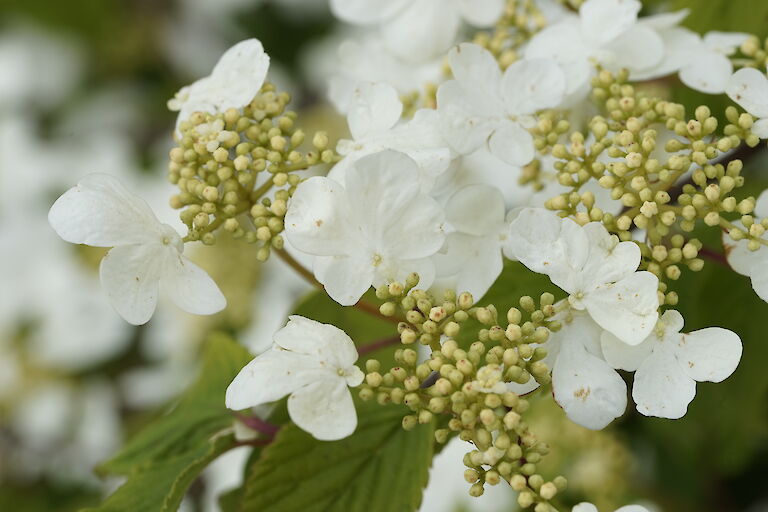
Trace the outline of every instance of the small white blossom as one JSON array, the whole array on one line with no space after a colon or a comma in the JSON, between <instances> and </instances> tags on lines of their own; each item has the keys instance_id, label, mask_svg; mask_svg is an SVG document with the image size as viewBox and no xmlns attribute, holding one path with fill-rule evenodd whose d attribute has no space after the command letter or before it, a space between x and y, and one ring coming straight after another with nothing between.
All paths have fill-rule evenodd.
<instances>
[{"instance_id":1,"label":"small white blossom","mask_svg":"<svg viewBox=\"0 0 768 512\"><path fill-rule=\"evenodd\" d=\"M387 83L362 83L356 88L347 117L352 140L346 139L340 140L337 146L337 152L344 157L331 171L328 177L345 184L345 176L348 171L361 157L387 149L403 152L413 159L419 165L419 178L423 191L430 191L436 178L448 168L451 160L451 153L439 130L439 115L434 109L422 109L416 112L412 120L400 123L403 107L396 90Z\"/></svg>"},{"instance_id":2,"label":"small white blossom","mask_svg":"<svg viewBox=\"0 0 768 512\"><path fill-rule=\"evenodd\" d=\"M688 405L695 397L695 381L721 382L735 371L742 354L742 345L738 335L726 329L715 327L702 329L686 334L680 332L683 326L683 318L677 311L667 310L661 318L656 328L648 338L637 346L629 346L607 332L602 335L601 344L607 362L616 368L635 372L632 395L639 412L647 416L654 416L672 419L678 419L685 415Z\"/></svg>"},{"instance_id":3,"label":"small white blossom","mask_svg":"<svg viewBox=\"0 0 768 512\"><path fill-rule=\"evenodd\" d=\"M525 58L544 58L553 59L562 65L567 78L567 94L587 93L590 78L594 73L594 62L609 70L616 71L625 67L633 73L656 67L664 57L664 44L661 37L651 28L637 23L637 15L642 5L636 0L587 0L580 8L578 17L570 17L547 27L532 38L525 50Z\"/></svg>"},{"instance_id":4,"label":"small white blossom","mask_svg":"<svg viewBox=\"0 0 768 512\"><path fill-rule=\"evenodd\" d=\"M445 247L434 257L437 269L438 283L461 292L469 291L477 301L486 293L501 273L503 268L502 248L508 238L508 226L505 220L505 206L503 196L497 188L486 185L469 185L456 192L446 203L446 220L452 231L447 237Z\"/></svg>"},{"instance_id":5,"label":"small white blossom","mask_svg":"<svg viewBox=\"0 0 768 512\"><path fill-rule=\"evenodd\" d=\"M344 21L358 25L379 26L384 43L396 54L407 61L418 62L440 56L454 41L463 20L477 27L491 27L502 15L505 5L504 0L389 0L383 3L379 0L331 0L331 9L335 16Z\"/></svg>"},{"instance_id":6,"label":"small white blossom","mask_svg":"<svg viewBox=\"0 0 768 512\"><path fill-rule=\"evenodd\" d=\"M346 437L353 433L358 422L352 396L348 388L358 386L363 380L364 374L354 363L359 357L353 342L346 333L336 327L293 315L285 327L274 333L274 345L270 350L258 356L242 369L226 390L226 406L231 409L239 410L273 402L288 395L288 412L294 424L321 440L334 440Z\"/></svg>"},{"instance_id":7,"label":"small white blossom","mask_svg":"<svg viewBox=\"0 0 768 512\"><path fill-rule=\"evenodd\" d=\"M747 238L735 242L724 232L723 239L727 261L735 272L750 278L753 289L762 300L768 302L768 249L762 246L756 251L749 250ZM754 210L754 215L761 218L768 217L768 194L765 190L757 199ZM736 225L744 230L743 224L737 220Z\"/></svg>"},{"instance_id":8,"label":"small white blossom","mask_svg":"<svg viewBox=\"0 0 768 512\"><path fill-rule=\"evenodd\" d=\"M762 72L753 68L742 68L732 75L726 88L726 92L730 98L741 106L750 114L758 119L749 130L762 139L768 138L768 77Z\"/></svg>"},{"instance_id":9,"label":"small white blossom","mask_svg":"<svg viewBox=\"0 0 768 512\"><path fill-rule=\"evenodd\" d=\"M128 322L138 325L147 323L156 308L160 286L178 307L194 314L213 314L226 307L226 300L214 282L205 271L183 256L184 245L178 233L169 225L160 223L145 201L130 192L115 178L104 174L92 174L82 179L77 185L66 192L52 205L48 216L49 222L60 237L69 242L100 247L113 247L102 259L100 270L101 282L115 310Z\"/></svg>"},{"instance_id":10,"label":"small white blossom","mask_svg":"<svg viewBox=\"0 0 768 512\"><path fill-rule=\"evenodd\" d=\"M266 78L270 60L263 48L261 42L256 39L250 39L237 43L223 54L210 75L182 88L168 103L168 109L179 112L177 124L185 120L195 111L202 111L214 114L233 108L238 109L248 105L261 88Z\"/></svg>"},{"instance_id":11,"label":"small white blossom","mask_svg":"<svg viewBox=\"0 0 768 512\"><path fill-rule=\"evenodd\" d=\"M358 159L346 175L344 186L329 178L313 177L299 185L290 202L285 221L285 233L290 244L300 251L316 256L314 263L315 276L333 299L343 305L354 305L372 284L377 286L392 281L404 281L409 273L417 272L421 278L420 286L426 288L432 284L435 271L431 258L442 246L446 237L443 231L443 211L434 199L419 192L417 164L405 154L387 150Z\"/></svg>"},{"instance_id":12,"label":"small white blossom","mask_svg":"<svg viewBox=\"0 0 768 512\"><path fill-rule=\"evenodd\" d=\"M445 135L454 150L461 154L468 154L487 144L491 152L503 161L515 165L529 164L535 154L533 138L524 126L532 121L531 116L540 110L555 107L562 101L565 89L565 77L561 69L554 61L546 59L530 59L515 62L502 73L496 60L490 52L475 44L464 43L452 49L449 55L449 63L455 79L443 83L438 90L437 101Z\"/></svg>"},{"instance_id":13,"label":"small white blossom","mask_svg":"<svg viewBox=\"0 0 768 512\"><path fill-rule=\"evenodd\" d=\"M643 341L653 328L658 317L658 279L651 272L637 271L641 256L639 247L633 242L622 242L610 235L601 223L593 222L582 227L569 218L563 219L548 210L527 208L521 211L510 227L510 237L505 248L508 256L513 257L535 272L547 274L552 282L570 294L569 301L574 309L587 311L602 328L611 332L628 344L635 345Z\"/></svg>"}]
</instances>

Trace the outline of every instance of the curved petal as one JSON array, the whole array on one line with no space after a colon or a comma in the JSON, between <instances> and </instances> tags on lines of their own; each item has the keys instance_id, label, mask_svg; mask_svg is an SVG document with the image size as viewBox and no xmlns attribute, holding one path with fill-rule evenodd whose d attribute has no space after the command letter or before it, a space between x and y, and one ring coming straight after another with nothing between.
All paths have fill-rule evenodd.
<instances>
[{"instance_id":1,"label":"curved petal","mask_svg":"<svg viewBox=\"0 0 768 512\"><path fill-rule=\"evenodd\" d=\"M307 385L293 392L288 398L288 411L293 423L319 440L328 441L342 439L352 434L357 426L357 416L351 394L343 378L327 378Z\"/></svg>"},{"instance_id":2,"label":"curved petal","mask_svg":"<svg viewBox=\"0 0 768 512\"><path fill-rule=\"evenodd\" d=\"M635 24L641 5L638 0L589 0L582 5L579 11L582 31L584 35L596 44L607 43L628 30Z\"/></svg>"},{"instance_id":3,"label":"curved petal","mask_svg":"<svg viewBox=\"0 0 768 512\"><path fill-rule=\"evenodd\" d=\"M587 223L583 228L589 239L590 246L588 259L583 269L583 282L589 287L587 283L598 284L613 282L623 279L636 271L640 262L641 254L639 246L633 241L620 242L608 232L602 224L598 222Z\"/></svg>"},{"instance_id":4,"label":"curved petal","mask_svg":"<svg viewBox=\"0 0 768 512\"><path fill-rule=\"evenodd\" d=\"M467 154L472 152L484 145L498 123L498 119L485 117L472 99L462 88L456 80L450 80L441 84L437 92L437 104L442 126L443 135L453 150L460 154Z\"/></svg>"},{"instance_id":5,"label":"curved petal","mask_svg":"<svg viewBox=\"0 0 768 512\"><path fill-rule=\"evenodd\" d=\"M259 40L254 38L239 42L227 50L218 61L210 76L211 85L204 99L213 104L221 111L231 108L240 108L250 103L261 88L266 78L270 63L270 59Z\"/></svg>"},{"instance_id":6,"label":"curved petal","mask_svg":"<svg viewBox=\"0 0 768 512\"><path fill-rule=\"evenodd\" d=\"M552 379L554 398L572 421L589 429L598 430L603 428L623 413L626 408L626 385L617 372L604 361L590 354L578 338L581 334L578 329L568 330L574 335L569 339L565 340L553 368Z\"/></svg>"},{"instance_id":7,"label":"curved petal","mask_svg":"<svg viewBox=\"0 0 768 512\"><path fill-rule=\"evenodd\" d=\"M712 52L706 53L699 53L690 57L688 64L681 68L679 75L682 82L690 88L709 94L719 94L725 91L730 79L733 68L729 59L720 53Z\"/></svg>"},{"instance_id":8,"label":"curved petal","mask_svg":"<svg viewBox=\"0 0 768 512\"><path fill-rule=\"evenodd\" d=\"M672 419L678 419L685 415L688 405L693 399L695 395L695 381L687 376L676 360L672 352L657 349L642 363L635 374L632 393L638 412L644 415Z\"/></svg>"},{"instance_id":9,"label":"curved petal","mask_svg":"<svg viewBox=\"0 0 768 512\"><path fill-rule=\"evenodd\" d=\"M470 24L476 27L489 27L495 24L499 19L503 13L506 5L504 0L459 0L459 8L463 18Z\"/></svg>"},{"instance_id":10,"label":"curved petal","mask_svg":"<svg viewBox=\"0 0 768 512\"><path fill-rule=\"evenodd\" d=\"M297 315L291 315L286 326L276 332L273 337L275 344L294 353L305 354L318 358L320 366L329 367L335 370L350 367L359 357L353 341L344 331L330 324L325 324Z\"/></svg>"},{"instance_id":11,"label":"curved petal","mask_svg":"<svg viewBox=\"0 0 768 512\"><path fill-rule=\"evenodd\" d=\"M578 504L573 507L571 512L599 512L596 506L591 503L583 502Z\"/></svg>"},{"instance_id":12,"label":"curved petal","mask_svg":"<svg viewBox=\"0 0 768 512\"><path fill-rule=\"evenodd\" d=\"M757 117L762 118L768 117L768 78L764 73L753 68L744 68L735 72L732 76L727 86L726 91L727 95L734 101L751 114Z\"/></svg>"},{"instance_id":13,"label":"curved petal","mask_svg":"<svg viewBox=\"0 0 768 512\"><path fill-rule=\"evenodd\" d=\"M701 40L699 35L688 29L681 27L675 27L659 32L664 46L664 56L660 62L651 68L637 69L633 69L631 75L633 80L649 80L675 73L688 64L691 57L701 45Z\"/></svg>"},{"instance_id":14,"label":"curved petal","mask_svg":"<svg viewBox=\"0 0 768 512\"><path fill-rule=\"evenodd\" d=\"M226 299L216 284L207 272L189 260L172 247L165 247L165 258L160 283L163 290L179 308L190 313L200 315L208 315L216 313L224 309L227 303Z\"/></svg>"},{"instance_id":15,"label":"curved petal","mask_svg":"<svg viewBox=\"0 0 768 512\"><path fill-rule=\"evenodd\" d=\"M446 208L446 220L457 230L463 233L478 236L495 236L498 243L498 234L503 226L505 215L505 208L504 199L498 188L486 185L468 185L457 192L449 199Z\"/></svg>"},{"instance_id":16,"label":"curved petal","mask_svg":"<svg viewBox=\"0 0 768 512\"><path fill-rule=\"evenodd\" d=\"M376 133L385 132L394 126L400 119L403 107L396 90L390 84L365 82L357 85L354 92L347 117L350 131L354 139L358 140Z\"/></svg>"},{"instance_id":17,"label":"curved petal","mask_svg":"<svg viewBox=\"0 0 768 512\"><path fill-rule=\"evenodd\" d=\"M533 36L525 50L525 59L538 58L551 59L561 65L565 74L567 87L566 94L572 94L587 86L592 67L589 62L590 52L577 20L568 19L547 27Z\"/></svg>"},{"instance_id":18,"label":"curved petal","mask_svg":"<svg viewBox=\"0 0 768 512\"><path fill-rule=\"evenodd\" d=\"M329 5L334 16L346 22L356 24L370 24L379 23L391 17L408 5L409 0L390 0L383 3L379 0L331 0Z\"/></svg>"},{"instance_id":19,"label":"curved petal","mask_svg":"<svg viewBox=\"0 0 768 512\"><path fill-rule=\"evenodd\" d=\"M591 317L602 327L626 343L632 345L638 345L650 334L655 325L658 318L658 309L659 305L657 292L658 280L656 276L649 272L641 271L633 274L619 281L598 286L595 290L584 295L583 302Z\"/></svg>"},{"instance_id":20,"label":"curved petal","mask_svg":"<svg viewBox=\"0 0 768 512\"><path fill-rule=\"evenodd\" d=\"M706 47L711 50L727 56L731 55L751 36L746 33L731 32L711 31L704 35L703 40Z\"/></svg>"},{"instance_id":21,"label":"curved petal","mask_svg":"<svg viewBox=\"0 0 768 512\"><path fill-rule=\"evenodd\" d=\"M508 164L518 166L522 166L526 165L532 161L535 155L535 149L533 137L522 125L515 121L504 120L498 124L488 141L488 147L492 154Z\"/></svg>"},{"instance_id":22,"label":"curved petal","mask_svg":"<svg viewBox=\"0 0 768 512\"><path fill-rule=\"evenodd\" d=\"M346 254L356 246L354 234L349 224L350 217L347 205L347 194L344 188L333 180L322 177L313 177L299 184L289 203L285 219L285 233L290 244L301 251L311 254L323 256Z\"/></svg>"},{"instance_id":23,"label":"curved petal","mask_svg":"<svg viewBox=\"0 0 768 512\"><path fill-rule=\"evenodd\" d=\"M614 368L629 371L636 371L646 358L650 355L657 340L652 336L648 338L638 345L628 345L616 337L608 331L604 331L601 336L601 347L606 362Z\"/></svg>"},{"instance_id":24,"label":"curved petal","mask_svg":"<svg viewBox=\"0 0 768 512\"><path fill-rule=\"evenodd\" d=\"M754 122L750 129L751 132L757 136L762 139L768 139L768 118L764 118L758 120Z\"/></svg>"},{"instance_id":25,"label":"curved petal","mask_svg":"<svg viewBox=\"0 0 768 512\"><path fill-rule=\"evenodd\" d=\"M382 37L389 48L402 59L411 62L422 62L440 56L454 43L460 24L460 18L457 6L451 3L447 3L443 0L412 0L407 6L382 26Z\"/></svg>"},{"instance_id":26,"label":"curved petal","mask_svg":"<svg viewBox=\"0 0 768 512\"><path fill-rule=\"evenodd\" d=\"M471 293L476 302L480 300L495 282L503 270L503 260L499 242L489 238L480 238L474 237L476 242L471 245L468 261L462 268L458 276L456 290L460 292L466 291Z\"/></svg>"},{"instance_id":27,"label":"curved petal","mask_svg":"<svg viewBox=\"0 0 768 512\"><path fill-rule=\"evenodd\" d=\"M641 25L636 25L611 42L609 46L609 52L613 56L602 63L609 69L627 68L630 72L630 77L634 79L634 71L641 72L659 66L664 58L665 52L664 42L661 36L651 28Z\"/></svg>"},{"instance_id":28,"label":"curved petal","mask_svg":"<svg viewBox=\"0 0 768 512\"><path fill-rule=\"evenodd\" d=\"M103 258L100 265L100 276L101 282L113 307L128 322L135 325L142 325L150 319L157 305L159 284L164 259L163 246L147 245L128 245L113 248Z\"/></svg>"},{"instance_id":29,"label":"curved petal","mask_svg":"<svg viewBox=\"0 0 768 512\"><path fill-rule=\"evenodd\" d=\"M276 401L300 388L318 380L335 376L320 366L314 357L276 349L272 349L256 357L243 368L227 388L225 398L226 407L235 410L240 410Z\"/></svg>"},{"instance_id":30,"label":"curved petal","mask_svg":"<svg viewBox=\"0 0 768 512\"><path fill-rule=\"evenodd\" d=\"M454 77L460 86L464 93L471 96L478 109L477 115L499 115L498 109L502 104L501 89L502 73L498 63L490 52L478 45L470 43L463 43L451 49L448 56L449 63Z\"/></svg>"},{"instance_id":31,"label":"curved petal","mask_svg":"<svg viewBox=\"0 0 768 512\"><path fill-rule=\"evenodd\" d=\"M691 378L697 381L721 382L733 373L738 365L742 354L742 344L738 335L730 330L717 327L713 327L694 331L688 334L680 334L676 346L675 352L684 372Z\"/></svg>"},{"instance_id":32,"label":"curved petal","mask_svg":"<svg viewBox=\"0 0 768 512\"><path fill-rule=\"evenodd\" d=\"M566 87L566 77L561 67L554 60L542 58L531 58L517 61L507 68L502 79L502 94L509 114L524 115L536 113L537 111L557 106L564 98Z\"/></svg>"},{"instance_id":33,"label":"curved petal","mask_svg":"<svg viewBox=\"0 0 768 512\"><path fill-rule=\"evenodd\" d=\"M126 189L118 179L106 174L91 174L81 179L76 187L70 189L57 199L50 209L48 216L49 223L61 238L68 242L101 247L144 243L154 240L161 229L159 222L146 202Z\"/></svg>"},{"instance_id":34,"label":"curved petal","mask_svg":"<svg viewBox=\"0 0 768 512\"><path fill-rule=\"evenodd\" d=\"M751 276L757 267L766 263L766 255L760 251L752 251L748 249L746 240L742 240L734 243L726 234L723 235L724 241L726 259L733 270L738 273L745 276Z\"/></svg>"},{"instance_id":35,"label":"curved petal","mask_svg":"<svg viewBox=\"0 0 768 512\"><path fill-rule=\"evenodd\" d=\"M313 269L315 276L320 283L324 285L326 291L331 298L343 306L355 305L365 292L370 288L373 281L374 271L373 262L359 257L333 256L319 256L315 258Z\"/></svg>"}]
</instances>

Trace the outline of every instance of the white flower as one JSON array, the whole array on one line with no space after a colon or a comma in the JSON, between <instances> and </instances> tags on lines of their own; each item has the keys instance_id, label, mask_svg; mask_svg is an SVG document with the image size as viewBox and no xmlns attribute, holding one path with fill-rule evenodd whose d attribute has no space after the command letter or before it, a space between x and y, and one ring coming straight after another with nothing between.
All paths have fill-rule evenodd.
<instances>
[{"instance_id":1,"label":"white flower","mask_svg":"<svg viewBox=\"0 0 768 512\"><path fill-rule=\"evenodd\" d=\"M430 259L443 245L445 238L443 230L443 212L435 200L419 192L417 164L404 154L388 150L360 158L346 175L344 186L329 178L313 177L299 185L290 202L285 220L285 233L292 246L301 251L315 256L314 273L331 297L342 305L354 305L372 284L377 286L393 280L404 281L409 273L417 272L421 278L420 287L427 288L434 278L434 264Z\"/></svg>"},{"instance_id":2,"label":"white flower","mask_svg":"<svg viewBox=\"0 0 768 512\"><path fill-rule=\"evenodd\" d=\"M471 384L471 390L482 393L491 393L502 394L507 392L507 387L503 379L502 367L497 364L490 364L484 366L477 371L476 378Z\"/></svg>"},{"instance_id":3,"label":"white flower","mask_svg":"<svg viewBox=\"0 0 768 512\"><path fill-rule=\"evenodd\" d=\"M560 318L564 328L552 335L544 346L549 351L545 363L552 364L552 382L554 399L561 406L572 421L587 428L595 430L601 429L625 412L627 400L626 384L617 372L604 360L600 345L600 336L603 331L586 313L573 312Z\"/></svg>"},{"instance_id":4,"label":"white flower","mask_svg":"<svg viewBox=\"0 0 768 512\"><path fill-rule=\"evenodd\" d=\"M525 165L533 159L535 152L533 138L524 126L537 111L557 106L562 101L565 88L565 78L561 69L554 61L546 59L535 59L516 61L502 73L497 62L491 53L476 44L464 43L452 49L449 55L449 62L455 79L443 83L438 90L437 97L438 110L443 120L445 136L455 151L461 154L467 154L487 144L491 152L505 162L515 165Z\"/></svg>"},{"instance_id":5,"label":"white flower","mask_svg":"<svg viewBox=\"0 0 768 512\"><path fill-rule=\"evenodd\" d=\"M138 325L146 323L156 308L159 286L163 289L180 308L195 314L213 314L226 307L226 300L214 282L206 272L182 255L184 245L178 233L170 226L160 223L144 200L125 189L117 179L105 174L93 174L86 177L60 197L51 208L48 216L49 222L60 237L69 242L100 247L113 247L102 259L100 270L101 282L115 310L130 323Z\"/></svg>"},{"instance_id":6,"label":"white flower","mask_svg":"<svg viewBox=\"0 0 768 512\"><path fill-rule=\"evenodd\" d=\"M412 62L424 61L439 56L454 42L462 20L479 27L487 27L493 25L502 15L505 5L504 0L389 0L385 3L378 0L331 0L331 8L334 15L346 22L361 25L378 25L381 30L381 36L388 47L400 57Z\"/></svg>"},{"instance_id":7,"label":"white flower","mask_svg":"<svg viewBox=\"0 0 768 512\"><path fill-rule=\"evenodd\" d=\"M597 506L587 502L583 502L578 504L572 508L572 512L598 512ZM628 505L619 508L614 512L649 512L648 508L638 505Z\"/></svg>"},{"instance_id":8,"label":"white flower","mask_svg":"<svg viewBox=\"0 0 768 512\"><path fill-rule=\"evenodd\" d=\"M752 286L757 295L763 300L768 302L768 249L762 246L756 251L748 250L748 240L744 239L734 243L727 233L723 233L723 242L727 260L733 270L742 275L750 277ZM756 201L754 215L761 218L768 217L768 192L763 191ZM739 220L735 223L744 230L743 224Z\"/></svg>"},{"instance_id":9,"label":"white flower","mask_svg":"<svg viewBox=\"0 0 768 512\"><path fill-rule=\"evenodd\" d=\"M168 103L168 109L179 112L177 124L186 119L195 111L202 111L214 114L233 108L241 108L249 104L262 87L268 71L270 60L263 48L261 42L256 39L249 39L237 43L222 55L211 74L181 89Z\"/></svg>"},{"instance_id":10,"label":"white flower","mask_svg":"<svg viewBox=\"0 0 768 512\"><path fill-rule=\"evenodd\" d=\"M505 220L505 206L503 196L497 188L486 185L470 185L461 189L450 198L446 205L446 221L453 230L447 237L445 246L434 258L440 283L459 292L469 291L477 301L482 297L498 278L503 268L502 248L508 236L508 226Z\"/></svg>"},{"instance_id":11,"label":"white flower","mask_svg":"<svg viewBox=\"0 0 768 512\"><path fill-rule=\"evenodd\" d=\"M586 310L602 328L611 332L626 343L632 345L640 344L652 330L658 317L658 279L650 272L636 271L641 259L639 247L633 242L620 242L608 233L601 223L593 222L582 227L570 219L563 219L548 210L527 208L521 211L510 227L510 237L505 248L509 257L513 257L535 272L547 274L552 282L570 294L569 301L574 310Z\"/></svg>"},{"instance_id":12,"label":"white flower","mask_svg":"<svg viewBox=\"0 0 768 512\"><path fill-rule=\"evenodd\" d=\"M609 70L616 71L625 67L632 73L656 67L664 57L664 45L660 36L651 28L637 23L637 15L642 5L636 0L587 0L580 8L578 18L572 17L547 27L532 38L525 50L525 58L552 58L562 65L567 77L567 94L576 94L587 89L590 77L594 72L593 63L597 63Z\"/></svg>"},{"instance_id":13,"label":"white flower","mask_svg":"<svg viewBox=\"0 0 768 512\"><path fill-rule=\"evenodd\" d=\"M672 419L678 419L685 415L688 405L695 397L695 381L721 382L735 371L742 354L742 345L738 335L726 329L715 327L702 329L686 334L679 333L683 326L683 318L677 311L669 310L664 313L656 328L644 342L636 346L628 346L607 332L602 335L601 343L606 361L616 368L635 372L632 395L639 412L647 416L654 416Z\"/></svg>"},{"instance_id":14,"label":"white flower","mask_svg":"<svg viewBox=\"0 0 768 512\"><path fill-rule=\"evenodd\" d=\"M753 68L742 68L732 75L726 88L726 92L731 99L737 103L750 114L758 118L751 128L752 133L763 139L768 138L768 78L764 73Z\"/></svg>"},{"instance_id":15,"label":"white flower","mask_svg":"<svg viewBox=\"0 0 768 512\"><path fill-rule=\"evenodd\" d=\"M364 156L387 149L403 152L413 159L419 165L419 180L425 193L431 189L436 178L447 169L451 160L451 153L441 135L439 128L439 115L434 109L422 109L416 112L413 119L400 124L403 107L396 90L388 84L365 82L357 87L347 117L352 140L344 139L340 140L337 146L337 152L344 157L331 171L328 177L345 184L345 175L358 159Z\"/></svg>"},{"instance_id":16,"label":"white flower","mask_svg":"<svg viewBox=\"0 0 768 512\"><path fill-rule=\"evenodd\" d=\"M358 386L363 380L364 374L354 363L359 358L354 343L343 331L333 326L294 315L285 326L274 334L272 349L258 356L242 369L226 390L226 406L231 409L238 410L269 403L288 395L288 412L294 424L321 440L334 440L346 437L353 433L357 424L357 418L351 394L348 388Z\"/></svg>"}]
</instances>

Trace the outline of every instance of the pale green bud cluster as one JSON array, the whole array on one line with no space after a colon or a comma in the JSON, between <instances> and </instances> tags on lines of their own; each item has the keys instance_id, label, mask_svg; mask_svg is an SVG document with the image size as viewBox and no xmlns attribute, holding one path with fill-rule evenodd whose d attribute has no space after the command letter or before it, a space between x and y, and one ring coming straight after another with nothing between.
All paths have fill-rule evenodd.
<instances>
[{"instance_id":1,"label":"pale green bud cluster","mask_svg":"<svg viewBox=\"0 0 768 512\"><path fill-rule=\"evenodd\" d=\"M412 274L405 284L393 283L377 288L377 296L385 301L379 310L386 316L400 315L405 319L397 326L403 346L395 352L395 360L400 365L383 372L380 361L373 359L366 361L366 377L360 391L361 398L386 403L405 404L413 413L403 418L403 427L409 430L443 416L447 417L447 427L434 432L437 442L446 443L454 434L477 447L465 456L466 476L472 496L482 495L486 484L496 486L503 478L520 492L520 504L525 507L536 506L536 510L552 510L548 502L566 485L563 477L547 483L537 472L536 464L549 449L531 433L523 417L529 406L528 401L509 390L508 383L524 384L534 379L543 387L551 381L550 370L543 361L547 354L546 344L551 332L560 329L560 323L551 319L555 315L554 296L548 293L542 295L538 304L529 296L520 298L520 308L510 308L501 319L495 306L476 307L470 293L447 292L440 302L429 293L415 288L419 278ZM416 343L431 346L432 352L427 361L419 362L418 352L412 346ZM465 332L469 321L478 329L476 336L468 337Z\"/></svg>"},{"instance_id":2,"label":"pale green bud cluster","mask_svg":"<svg viewBox=\"0 0 768 512\"><path fill-rule=\"evenodd\" d=\"M533 0L507 0L503 14L497 22L492 31L481 31L475 34L471 42L485 48L496 57L501 69L505 69L519 58L519 49L535 34L541 30L548 24L544 15Z\"/></svg>"},{"instance_id":3,"label":"pale green bud cluster","mask_svg":"<svg viewBox=\"0 0 768 512\"><path fill-rule=\"evenodd\" d=\"M758 69L765 69L768 64L768 38L762 41L757 36L752 36L743 42L739 49L740 53L747 58L731 57L735 64L739 67L754 67Z\"/></svg>"},{"instance_id":4,"label":"pale green bud cluster","mask_svg":"<svg viewBox=\"0 0 768 512\"><path fill-rule=\"evenodd\" d=\"M188 240L199 240L209 245L215 243L217 229L221 228L235 237L259 245L258 259L266 261L271 248L281 249L284 243L281 234L288 201L300 180L296 172L317 164L334 162L339 158L329 147L328 137L321 132L314 135L310 152L302 152L299 148L305 144L305 133L295 126L296 112L285 110L291 98L287 93L277 92L272 84L267 83L249 105L241 110L231 109L219 114L196 112L178 126L177 146L170 151L169 180L178 186L179 192L170 199L171 206L182 210L180 218L189 228Z\"/></svg>"}]
</instances>

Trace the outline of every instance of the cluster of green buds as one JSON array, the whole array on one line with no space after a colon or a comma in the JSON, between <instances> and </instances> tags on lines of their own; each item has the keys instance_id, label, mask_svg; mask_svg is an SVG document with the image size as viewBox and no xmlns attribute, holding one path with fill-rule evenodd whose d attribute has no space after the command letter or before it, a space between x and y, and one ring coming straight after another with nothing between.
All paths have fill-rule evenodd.
<instances>
[{"instance_id":1,"label":"cluster of green buds","mask_svg":"<svg viewBox=\"0 0 768 512\"><path fill-rule=\"evenodd\" d=\"M504 12L491 31L481 31L475 34L472 42L490 51L496 58L502 70L505 69L519 58L519 49L537 33L546 26L547 21L544 15L533 0L507 0Z\"/></svg>"},{"instance_id":2,"label":"cluster of green buds","mask_svg":"<svg viewBox=\"0 0 768 512\"><path fill-rule=\"evenodd\" d=\"M756 36L751 36L740 45L739 54L735 55L729 57L736 68L745 67L753 67L759 69L764 69L768 64L768 38L762 41Z\"/></svg>"},{"instance_id":3,"label":"cluster of green buds","mask_svg":"<svg viewBox=\"0 0 768 512\"><path fill-rule=\"evenodd\" d=\"M359 394L363 400L375 399L382 404L393 403L405 405L413 412L403 418L403 427L408 430L435 420L444 427L435 430L436 441L443 444L456 435L475 446L464 458L471 496L483 495L485 485L497 485L503 478L517 491L519 504L525 508L535 506L536 512L548 512L555 509L548 502L566 486L562 476L547 483L537 472L537 464L548 451L548 446L533 435L523 417L529 406L529 402L510 389L510 384L525 384L534 378L542 389L548 389L550 370L543 361L547 354L546 344L551 332L561 328L555 317L554 295L548 293L542 294L538 306L533 298L527 296L520 298L520 308L510 307L503 322L495 306L477 307L469 293L446 292L441 300L436 300L429 292L415 289L419 276L411 275L405 284L395 283L377 288L377 296L384 301L379 311L386 316L400 315L403 319L398 328L402 345L395 353L396 366L383 373L381 362L375 359L366 360L366 377ZM418 343L431 348L429 359L420 362L418 351L413 348ZM471 324L473 335L468 332Z\"/></svg>"},{"instance_id":4,"label":"cluster of green buds","mask_svg":"<svg viewBox=\"0 0 768 512\"><path fill-rule=\"evenodd\" d=\"M196 112L179 125L176 137L178 145L170 151L169 180L178 186L179 192L171 197L171 207L182 210L179 217L189 228L188 241L199 240L208 245L215 244L218 227L235 237L260 246L256 256L262 261L268 258L271 248L281 249L284 243L281 235L288 201L301 179L297 173L317 164L335 162L339 158L328 146L328 137L322 132L316 133L311 141L313 148L305 153L300 148L305 144L305 133L295 126L297 114L286 109L291 97L286 92L277 92L272 84L266 83L250 104L241 110L231 109L219 114Z\"/></svg>"},{"instance_id":5,"label":"cluster of green buds","mask_svg":"<svg viewBox=\"0 0 768 512\"><path fill-rule=\"evenodd\" d=\"M673 305L677 303L677 294L668 290L668 284L681 276L681 264L696 272L703 267L703 260L698 257L703 245L699 240L684 236L701 224L725 229L738 240L762 235L764 225L758 222L753 230L741 229L723 218L724 214L739 214L750 224L754 198L738 200L734 194L744 183L741 159L720 162L724 154L744 143L754 147L760 140L749 130L754 119L730 106L725 112L728 123L718 136L718 121L706 106L697 107L693 119L687 119L682 105L654 97L626 83L627 72L613 74L602 69L593 80L593 96L602 106L603 114L595 116L588 122L586 131L570 131L567 142L552 142L563 138L562 133L550 119L543 117L536 132L538 150L545 154L548 150L556 160L554 166L558 183L570 190L548 199L545 206L582 224L597 220L622 240L632 240L632 229L644 230L647 239L640 244L644 258L641 268L659 276L661 304ZM618 216L605 212L597 205L595 194L583 186L593 180L609 192L612 199L621 203L623 210ZM536 183L538 163L533 163L523 177L529 181ZM680 188L679 181L689 174L691 179Z\"/></svg>"}]
</instances>

